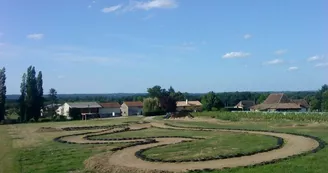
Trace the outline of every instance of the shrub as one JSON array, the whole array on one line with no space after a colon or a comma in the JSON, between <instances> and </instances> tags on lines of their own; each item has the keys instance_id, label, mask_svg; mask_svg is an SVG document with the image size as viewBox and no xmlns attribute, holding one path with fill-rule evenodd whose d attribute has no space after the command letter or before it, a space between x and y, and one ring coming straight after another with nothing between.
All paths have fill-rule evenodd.
<instances>
[{"instance_id":1,"label":"shrub","mask_svg":"<svg viewBox=\"0 0 328 173\"><path fill-rule=\"evenodd\" d=\"M154 111L152 112L144 112L144 116L156 116L163 115L166 113L163 111Z\"/></svg>"},{"instance_id":2,"label":"shrub","mask_svg":"<svg viewBox=\"0 0 328 173\"><path fill-rule=\"evenodd\" d=\"M53 120L49 118L43 118L39 120L41 121L39 122L49 122Z\"/></svg>"}]
</instances>

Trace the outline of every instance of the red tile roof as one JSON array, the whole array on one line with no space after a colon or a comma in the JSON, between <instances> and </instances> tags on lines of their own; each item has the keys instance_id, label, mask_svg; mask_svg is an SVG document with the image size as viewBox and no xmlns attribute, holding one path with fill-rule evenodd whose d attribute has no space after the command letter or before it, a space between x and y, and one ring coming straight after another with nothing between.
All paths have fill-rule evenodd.
<instances>
[{"instance_id":1,"label":"red tile roof","mask_svg":"<svg viewBox=\"0 0 328 173\"><path fill-rule=\"evenodd\" d=\"M283 103L290 103L290 101L287 97L287 96L282 93L277 93L273 94L270 94L267 98L263 103L264 104L268 104Z\"/></svg>"},{"instance_id":2,"label":"red tile roof","mask_svg":"<svg viewBox=\"0 0 328 173\"><path fill-rule=\"evenodd\" d=\"M123 102L129 107L143 107L143 103L140 101L136 101L132 102Z\"/></svg>"},{"instance_id":3,"label":"red tile roof","mask_svg":"<svg viewBox=\"0 0 328 173\"><path fill-rule=\"evenodd\" d=\"M104 108L120 108L120 104L117 102L109 102L105 103L98 103Z\"/></svg>"}]
</instances>

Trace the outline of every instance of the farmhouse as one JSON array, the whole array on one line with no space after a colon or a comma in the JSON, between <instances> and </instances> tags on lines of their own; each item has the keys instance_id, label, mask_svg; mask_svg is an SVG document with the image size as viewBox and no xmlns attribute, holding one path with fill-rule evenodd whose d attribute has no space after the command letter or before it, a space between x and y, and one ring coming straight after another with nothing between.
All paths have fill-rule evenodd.
<instances>
[{"instance_id":1,"label":"farmhouse","mask_svg":"<svg viewBox=\"0 0 328 173\"><path fill-rule=\"evenodd\" d=\"M177 107L177 111L195 111L193 112L201 111L202 109L202 104L198 101L191 101L185 100L187 101L177 101L176 103Z\"/></svg>"},{"instance_id":2,"label":"farmhouse","mask_svg":"<svg viewBox=\"0 0 328 173\"><path fill-rule=\"evenodd\" d=\"M250 110L251 107L255 105L255 102L250 100L242 100L244 101L240 101L236 106L233 107L236 108L244 110Z\"/></svg>"},{"instance_id":3,"label":"farmhouse","mask_svg":"<svg viewBox=\"0 0 328 173\"><path fill-rule=\"evenodd\" d=\"M142 115L143 111L143 103L140 101L137 101L133 102L123 102L123 105L122 103L121 108L122 116L127 116L138 115Z\"/></svg>"},{"instance_id":4,"label":"farmhouse","mask_svg":"<svg viewBox=\"0 0 328 173\"><path fill-rule=\"evenodd\" d=\"M253 111L263 111L276 112L274 111L281 112L286 112L290 111L297 112L304 112L308 110L308 105L306 101L305 100L299 101L301 100L290 100L285 94L281 93L276 93L274 94L270 94L265 101L261 104L256 105L251 107L250 109Z\"/></svg>"},{"instance_id":5,"label":"farmhouse","mask_svg":"<svg viewBox=\"0 0 328 173\"><path fill-rule=\"evenodd\" d=\"M75 110L82 114L80 115L85 115L89 114L90 115L94 115L99 113L99 109L103 107L96 102L68 102L59 107L56 111L57 114L62 115L68 117L69 117L71 111L74 110Z\"/></svg>"},{"instance_id":6,"label":"farmhouse","mask_svg":"<svg viewBox=\"0 0 328 173\"><path fill-rule=\"evenodd\" d=\"M100 103L98 104L102 107L99 110L99 114L100 118L103 118L115 116L120 116L121 114L121 108L120 110L121 105L117 102L108 102L106 103Z\"/></svg>"}]
</instances>

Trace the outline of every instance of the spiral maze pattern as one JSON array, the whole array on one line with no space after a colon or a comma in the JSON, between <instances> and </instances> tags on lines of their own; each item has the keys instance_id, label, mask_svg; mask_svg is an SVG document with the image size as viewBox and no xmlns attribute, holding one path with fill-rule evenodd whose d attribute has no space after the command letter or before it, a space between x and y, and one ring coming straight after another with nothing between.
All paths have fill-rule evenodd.
<instances>
[{"instance_id":1,"label":"spiral maze pattern","mask_svg":"<svg viewBox=\"0 0 328 173\"><path fill-rule=\"evenodd\" d=\"M93 156L89 159L93 160L102 159L102 163L94 162L98 165L88 165L88 169L96 169L97 172L125 172L129 171L130 173L137 172L178 172L207 170L224 169L238 167L251 167L274 163L283 160L316 152L325 147L326 143L322 140L316 137L301 134L281 133L270 131L265 131L238 129L216 129L193 127L181 127L168 124L152 122L153 123L134 123L123 125L100 127L95 126L94 129L99 129L99 131L82 133L57 137L53 141L70 144L103 144L126 143L125 147L119 147L111 149L112 152ZM239 154L192 159L178 160L165 160L149 158L143 154L146 150L157 147L175 144L183 142L190 142L194 140L205 139L201 138L178 136L156 136L144 138L117 138L95 139L91 137L107 134L110 134L147 129L148 128L157 128L183 130L192 130L211 131L224 132L245 133L265 135L271 136L277 138L277 143L274 147L254 152ZM93 129L89 127L77 127L75 130ZM70 130L74 130L74 128L67 128Z\"/></svg>"}]
</instances>

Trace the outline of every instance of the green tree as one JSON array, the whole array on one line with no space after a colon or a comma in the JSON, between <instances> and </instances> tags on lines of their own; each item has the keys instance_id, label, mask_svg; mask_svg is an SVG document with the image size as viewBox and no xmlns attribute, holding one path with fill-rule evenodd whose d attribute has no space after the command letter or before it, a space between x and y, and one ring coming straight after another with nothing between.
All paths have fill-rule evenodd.
<instances>
[{"instance_id":1,"label":"green tree","mask_svg":"<svg viewBox=\"0 0 328 173\"><path fill-rule=\"evenodd\" d=\"M20 110L19 112L20 120L21 122L25 122L27 121L26 112L26 105L25 101L26 97L26 73L24 73L22 77L22 81L21 83L20 90L21 94L19 98L19 106Z\"/></svg>"},{"instance_id":2,"label":"green tree","mask_svg":"<svg viewBox=\"0 0 328 173\"><path fill-rule=\"evenodd\" d=\"M43 88L43 84L42 73L40 70L36 79L37 95L37 104L38 106L35 111L36 111L35 116L34 114L34 119L36 120L40 117L41 113L41 109L43 109L44 105Z\"/></svg>"},{"instance_id":3,"label":"green tree","mask_svg":"<svg viewBox=\"0 0 328 173\"><path fill-rule=\"evenodd\" d=\"M310 109L311 111L320 110L321 104L319 100L318 101L317 97L313 96L310 98L310 103L309 101L310 105Z\"/></svg>"},{"instance_id":4,"label":"green tree","mask_svg":"<svg viewBox=\"0 0 328 173\"><path fill-rule=\"evenodd\" d=\"M328 90L325 90L327 91L323 92L322 96L322 100L321 107L322 111L328 111Z\"/></svg>"},{"instance_id":5,"label":"green tree","mask_svg":"<svg viewBox=\"0 0 328 173\"><path fill-rule=\"evenodd\" d=\"M166 93L167 95L167 91L166 90L161 88L161 87L157 85L151 88L148 88L147 91L148 92L150 97L155 98L159 98L165 95Z\"/></svg>"},{"instance_id":6,"label":"green tree","mask_svg":"<svg viewBox=\"0 0 328 173\"><path fill-rule=\"evenodd\" d=\"M268 96L268 94L261 94L258 98L256 102L258 104L260 104L264 102L264 99L265 101Z\"/></svg>"},{"instance_id":7,"label":"green tree","mask_svg":"<svg viewBox=\"0 0 328 173\"><path fill-rule=\"evenodd\" d=\"M0 70L0 122L4 120L5 119L5 115L6 109L5 111L6 97L6 87L5 83L6 81L6 75L5 73L6 71L4 67L1 69Z\"/></svg>"},{"instance_id":8,"label":"green tree","mask_svg":"<svg viewBox=\"0 0 328 173\"><path fill-rule=\"evenodd\" d=\"M155 112L160 110L159 103L159 102L158 98L146 98L145 100L144 98L143 105L143 112Z\"/></svg>"},{"instance_id":9,"label":"green tree","mask_svg":"<svg viewBox=\"0 0 328 173\"><path fill-rule=\"evenodd\" d=\"M220 110L219 109L224 107L223 103L222 102L219 98L218 95L217 95L212 91L208 93L202 97L201 101L203 105L203 109L207 111L210 111L216 108L216 109Z\"/></svg>"},{"instance_id":10,"label":"green tree","mask_svg":"<svg viewBox=\"0 0 328 173\"><path fill-rule=\"evenodd\" d=\"M26 88L26 113L27 121L28 121L33 118L34 118L35 121L38 121L40 114L37 113L41 112L37 109L39 109L38 95L37 82L35 75L36 77L35 67L31 66L30 66L27 71Z\"/></svg>"},{"instance_id":11,"label":"green tree","mask_svg":"<svg viewBox=\"0 0 328 173\"><path fill-rule=\"evenodd\" d=\"M52 106L51 105L51 109L50 112L52 117L56 114L55 109L55 104L59 103L58 102L57 91L53 88L52 87L49 91L49 96L48 96Z\"/></svg>"}]
</instances>

